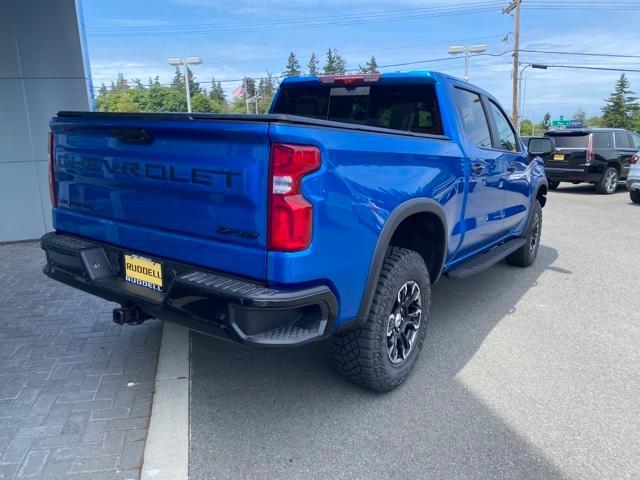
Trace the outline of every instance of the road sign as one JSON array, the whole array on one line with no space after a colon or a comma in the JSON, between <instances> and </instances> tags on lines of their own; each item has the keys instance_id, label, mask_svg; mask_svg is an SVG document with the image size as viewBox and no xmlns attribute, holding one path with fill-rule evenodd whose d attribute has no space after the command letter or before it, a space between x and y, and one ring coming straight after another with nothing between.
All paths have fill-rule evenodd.
<instances>
[{"instance_id":1,"label":"road sign","mask_svg":"<svg viewBox=\"0 0 640 480\"><path fill-rule=\"evenodd\" d=\"M567 127L571 125L571 121L569 120L553 120L552 122L552 126L555 127Z\"/></svg>"},{"instance_id":2,"label":"road sign","mask_svg":"<svg viewBox=\"0 0 640 480\"><path fill-rule=\"evenodd\" d=\"M584 126L582 120L571 120L569 126L571 128L581 128Z\"/></svg>"}]
</instances>

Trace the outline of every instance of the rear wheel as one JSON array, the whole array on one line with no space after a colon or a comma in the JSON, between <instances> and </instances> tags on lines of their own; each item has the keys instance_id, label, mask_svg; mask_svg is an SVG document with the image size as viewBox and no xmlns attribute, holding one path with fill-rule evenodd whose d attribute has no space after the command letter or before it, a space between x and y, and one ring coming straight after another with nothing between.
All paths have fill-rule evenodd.
<instances>
[{"instance_id":1,"label":"rear wheel","mask_svg":"<svg viewBox=\"0 0 640 480\"><path fill-rule=\"evenodd\" d=\"M636 190L630 190L630 197L633 203L640 203L640 191Z\"/></svg>"},{"instance_id":2,"label":"rear wheel","mask_svg":"<svg viewBox=\"0 0 640 480\"><path fill-rule=\"evenodd\" d=\"M615 192L617 188L619 177L618 170L613 167L608 167L600 181L596 185L595 189L597 193L604 194L611 194Z\"/></svg>"},{"instance_id":3,"label":"rear wheel","mask_svg":"<svg viewBox=\"0 0 640 480\"><path fill-rule=\"evenodd\" d=\"M526 239L526 244L505 258L509 264L517 266L527 267L533 264L536 258L539 247L542 227L542 207L539 201L535 200L534 209L525 239Z\"/></svg>"},{"instance_id":4,"label":"rear wheel","mask_svg":"<svg viewBox=\"0 0 640 480\"><path fill-rule=\"evenodd\" d=\"M377 286L372 306L368 318L360 327L348 330L334 336L334 355L338 370L351 382L371 390L381 392L389 391L403 383L413 369L423 345L429 316L430 302L430 286L429 273L421 256L412 250L392 247L387 252Z\"/></svg>"},{"instance_id":5,"label":"rear wheel","mask_svg":"<svg viewBox=\"0 0 640 480\"><path fill-rule=\"evenodd\" d=\"M549 190L556 190L561 182L557 181L549 180L548 182L548 186Z\"/></svg>"}]
</instances>

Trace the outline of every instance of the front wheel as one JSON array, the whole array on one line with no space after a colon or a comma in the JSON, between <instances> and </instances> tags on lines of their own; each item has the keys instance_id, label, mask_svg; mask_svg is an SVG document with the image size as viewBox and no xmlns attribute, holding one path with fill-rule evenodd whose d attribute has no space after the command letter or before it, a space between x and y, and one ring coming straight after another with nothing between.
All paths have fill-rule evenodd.
<instances>
[{"instance_id":1,"label":"front wheel","mask_svg":"<svg viewBox=\"0 0 640 480\"><path fill-rule=\"evenodd\" d=\"M615 192L617 188L619 177L618 170L613 167L608 167L605 172L603 176L600 180L596 185L595 189L597 193L604 194L611 194Z\"/></svg>"},{"instance_id":2,"label":"front wheel","mask_svg":"<svg viewBox=\"0 0 640 480\"><path fill-rule=\"evenodd\" d=\"M424 342L430 307L430 286L429 273L421 256L414 251L395 247L390 247L385 257L369 316L361 326L334 335L334 355L338 370L350 381L365 388L379 392L390 391L404 382L414 367Z\"/></svg>"},{"instance_id":3,"label":"front wheel","mask_svg":"<svg viewBox=\"0 0 640 480\"><path fill-rule=\"evenodd\" d=\"M548 180L548 186L549 190L556 190L559 186L560 182L558 181Z\"/></svg>"},{"instance_id":4,"label":"front wheel","mask_svg":"<svg viewBox=\"0 0 640 480\"><path fill-rule=\"evenodd\" d=\"M506 260L509 264L523 267L527 267L533 264L536 258L539 247L542 228L542 207L539 201L535 199L534 208L525 238L527 243L514 252L507 256Z\"/></svg>"},{"instance_id":5,"label":"front wheel","mask_svg":"<svg viewBox=\"0 0 640 480\"><path fill-rule=\"evenodd\" d=\"M630 195L631 201L637 204L640 203L640 191L638 190L630 190Z\"/></svg>"}]
</instances>

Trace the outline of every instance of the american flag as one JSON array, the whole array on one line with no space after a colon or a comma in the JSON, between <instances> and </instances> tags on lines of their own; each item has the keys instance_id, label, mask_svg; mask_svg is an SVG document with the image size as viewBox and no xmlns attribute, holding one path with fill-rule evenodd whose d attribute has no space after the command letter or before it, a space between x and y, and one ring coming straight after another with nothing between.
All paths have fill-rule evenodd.
<instances>
[{"instance_id":1,"label":"american flag","mask_svg":"<svg viewBox=\"0 0 640 480\"><path fill-rule=\"evenodd\" d=\"M246 93L247 92L245 87L243 86L239 86L232 92L234 97L236 97L236 98L244 96Z\"/></svg>"}]
</instances>

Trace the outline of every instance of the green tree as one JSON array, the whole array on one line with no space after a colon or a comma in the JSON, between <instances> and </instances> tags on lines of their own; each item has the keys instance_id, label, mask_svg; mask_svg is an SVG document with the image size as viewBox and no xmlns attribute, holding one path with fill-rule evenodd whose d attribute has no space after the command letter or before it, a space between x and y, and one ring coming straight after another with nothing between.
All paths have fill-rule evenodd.
<instances>
[{"instance_id":1,"label":"green tree","mask_svg":"<svg viewBox=\"0 0 640 480\"><path fill-rule=\"evenodd\" d=\"M197 92L192 98L191 101L192 111L196 113L208 113L212 111L211 99L208 96L201 92Z\"/></svg>"},{"instance_id":2,"label":"green tree","mask_svg":"<svg viewBox=\"0 0 640 480\"><path fill-rule=\"evenodd\" d=\"M586 112L580 108L578 108L578 110L574 113L573 118L573 120L581 121L584 123L586 123Z\"/></svg>"},{"instance_id":3,"label":"green tree","mask_svg":"<svg viewBox=\"0 0 640 480\"><path fill-rule=\"evenodd\" d=\"M340 74L344 74L346 70L346 60L338 53L337 49L333 49L329 48L327 52L326 58L326 62L323 68L323 73L331 75Z\"/></svg>"},{"instance_id":4,"label":"green tree","mask_svg":"<svg viewBox=\"0 0 640 480\"><path fill-rule=\"evenodd\" d=\"M539 122L539 127L545 132L551 128L551 116L549 112L546 112L541 122Z\"/></svg>"},{"instance_id":5,"label":"green tree","mask_svg":"<svg viewBox=\"0 0 640 480\"><path fill-rule=\"evenodd\" d=\"M264 113L268 112L272 102L276 90L275 83L273 76L270 72L267 72L267 77L261 78L258 85L259 107L259 112Z\"/></svg>"},{"instance_id":6,"label":"green tree","mask_svg":"<svg viewBox=\"0 0 640 480\"><path fill-rule=\"evenodd\" d=\"M107 88L103 81L98 91L98 95L105 95L107 92Z\"/></svg>"},{"instance_id":7,"label":"green tree","mask_svg":"<svg viewBox=\"0 0 640 480\"><path fill-rule=\"evenodd\" d=\"M540 129L532 120L527 118L522 120L519 125L520 131L520 135L535 136L536 132L536 127L539 134L541 133Z\"/></svg>"},{"instance_id":8,"label":"green tree","mask_svg":"<svg viewBox=\"0 0 640 480\"><path fill-rule=\"evenodd\" d=\"M315 53L312 53L308 65L308 75L313 76L317 76L319 73L319 61Z\"/></svg>"},{"instance_id":9,"label":"green tree","mask_svg":"<svg viewBox=\"0 0 640 480\"><path fill-rule=\"evenodd\" d=\"M202 92L202 90L199 83L194 79L196 78L191 70L187 67L188 72L189 76L189 80L190 94L193 96L197 94Z\"/></svg>"},{"instance_id":10,"label":"green tree","mask_svg":"<svg viewBox=\"0 0 640 480\"><path fill-rule=\"evenodd\" d=\"M586 125L592 127L602 127L602 117L598 116L594 116L587 118L585 122Z\"/></svg>"},{"instance_id":11,"label":"green tree","mask_svg":"<svg viewBox=\"0 0 640 480\"><path fill-rule=\"evenodd\" d=\"M212 77L211 84L211 88L209 92L209 97L213 100L220 104L226 104L226 95L222 86L220 82L216 82L214 77Z\"/></svg>"},{"instance_id":12,"label":"green tree","mask_svg":"<svg viewBox=\"0 0 640 480\"><path fill-rule=\"evenodd\" d=\"M282 72L282 76L286 78L287 77L296 77L301 75L302 73L300 65L294 52L290 52L287 62L286 69Z\"/></svg>"},{"instance_id":13,"label":"green tree","mask_svg":"<svg viewBox=\"0 0 640 480\"><path fill-rule=\"evenodd\" d=\"M624 72L616 83L614 90L610 96L605 100L605 104L602 108L603 115L602 120L603 126L629 129L633 128L635 118L638 113L638 108L637 99L634 94L630 89L630 83Z\"/></svg>"},{"instance_id":14,"label":"green tree","mask_svg":"<svg viewBox=\"0 0 640 480\"><path fill-rule=\"evenodd\" d=\"M129 89L129 85L127 81L122 73L119 73L115 84L112 89L115 90L119 91L123 91ZM113 86L113 81L112 84Z\"/></svg>"},{"instance_id":15,"label":"green tree","mask_svg":"<svg viewBox=\"0 0 640 480\"><path fill-rule=\"evenodd\" d=\"M377 63L374 56L372 56L370 60L363 66L359 65L359 69L361 73L374 73L378 72L378 68Z\"/></svg>"},{"instance_id":16,"label":"green tree","mask_svg":"<svg viewBox=\"0 0 640 480\"><path fill-rule=\"evenodd\" d=\"M184 76L180 69L176 65L176 67L173 79L171 85L172 88L179 91L184 92L186 87L185 86L185 81Z\"/></svg>"}]
</instances>

